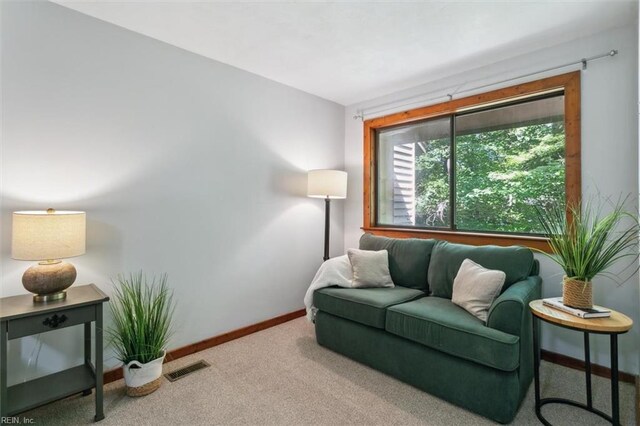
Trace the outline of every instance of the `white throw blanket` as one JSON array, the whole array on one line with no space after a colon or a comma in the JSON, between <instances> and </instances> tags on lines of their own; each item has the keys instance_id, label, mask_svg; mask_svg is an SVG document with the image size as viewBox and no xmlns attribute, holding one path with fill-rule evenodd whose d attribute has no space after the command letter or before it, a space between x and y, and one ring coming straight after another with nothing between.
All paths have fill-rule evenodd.
<instances>
[{"instance_id":1,"label":"white throw blanket","mask_svg":"<svg viewBox=\"0 0 640 426\"><path fill-rule=\"evenodd\" d=\"M313 295L315 290L322 288L331 286L352 287L352 266L347 255L343 255L326 261L320 266L305 295L304 300L307 314L307 318L310 322L314 322L315 314L317 310L313 305Z\"/></svg>"}]
</instances>

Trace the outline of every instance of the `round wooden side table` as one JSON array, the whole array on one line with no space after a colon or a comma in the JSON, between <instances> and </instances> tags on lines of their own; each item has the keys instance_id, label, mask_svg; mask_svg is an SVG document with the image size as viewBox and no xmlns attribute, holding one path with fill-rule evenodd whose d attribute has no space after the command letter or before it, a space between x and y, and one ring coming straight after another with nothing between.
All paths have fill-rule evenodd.
<instances>
[{"instance_id":1,"label":"round wooden side table","mask_svg":"<svg viewBox=\"0 0 640 426\"><path fill-rule=\"evenodd\" d=\"M533 316L534 379L535 393L535 409L537 418L545 425L550 426L550 423L541 415L541 407L546 404L553 403L560 403L567 404L587 410L609 421L614 425L620 425L619 413L618 353L617 336L630 330L633 324L632 320L624 314L611 310L611 316L606 318L583 319L547 306L543 304L542 300L535 300L530 302L529 306ZM562 398L540 398L539 366L540 362L540 349L538 329L538 320L584 333L585 370L586 380L587 404L583 404L578 402ZM589 333L610 334L611 368L611 392L612 412L611 416L593 407L592 400L590 351L589 346Z\"/></svg>"}]
</instances>

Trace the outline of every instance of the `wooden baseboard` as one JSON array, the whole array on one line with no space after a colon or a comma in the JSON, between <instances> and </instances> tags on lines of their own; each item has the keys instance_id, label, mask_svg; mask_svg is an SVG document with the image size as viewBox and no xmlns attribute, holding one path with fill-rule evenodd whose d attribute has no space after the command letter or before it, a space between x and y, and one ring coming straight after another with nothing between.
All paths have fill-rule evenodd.
<instances>
[{"instance_id":1,"label":"wooden baseboard","mask_svg":"<svg viewBox=\"0 0 640 426\"><path fill-rule=\"evenodd\" d=\"M273 318L235 330L175 349L168 352L164 362L169 362L200 351L273 327L300 317L305 315L305 309L296 311ZM582 371L586 370L584 361L564 355L545 350L541 350L541 358L546 361ZM640 379L636 376L632 374L624 372L619 372L619 381L631 383L636 385L636 396L637 408L640 413ZM121 379L123 376L122 368L117 368L104 373L104 384L108 383ZM592 364L592 374L607 378L610 378L610 368L596 364Z\"/></svg>"},{"instance_id":2,"label":"wooden baseboard","mask_svg":"<svg viewBox=\"0 0 640 426\"><path fill-rule=\"evenodd\" d=\"M273 318L232 331L172 350L168 352L164 362L169 362L200 351L249 335L253 333L273 327L303 316L307 313L304 308L296 311ZM104 384L109 383L121 379L124 375L121 367L104 372Z\"/></svg>"},{"instance_id":3,"label":"wooden baseboard","mask_svg":"<svg viewBox=\"0 0 640 426\"><path fill-rule=\"evenodd\" d=\"M583 371L585 371L585 364L583 360L578 359L549 351L541 350L541 359L550 362L567 367ZM611 370L607 367L592 363L591 368L592 374L607 378L611 378ZM619 372L619 381L634 384L636 383L636 376L632 374L624 372Z\"/></svg>"}]
</instances>

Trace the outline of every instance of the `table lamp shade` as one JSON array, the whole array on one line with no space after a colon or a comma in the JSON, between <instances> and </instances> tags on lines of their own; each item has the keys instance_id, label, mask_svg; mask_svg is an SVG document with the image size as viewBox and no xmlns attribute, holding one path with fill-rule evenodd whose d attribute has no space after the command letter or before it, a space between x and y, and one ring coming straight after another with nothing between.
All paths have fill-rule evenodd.
<instances>
[{"instance_id":1,"label":"table lamp shade","mask_svg":"<svg viewBox=\"0 0 640 426\"><path fill-rule=\"evenodd\" d=\"M13 213L12 252L12 258L18 260L52 260L72 257L81 255L85 253L86 229L86 212L74 211L48 211L22 211Z\"/></svg>"},{"instance_id":2,"label":"table lamp shade","mask_svg":"<svg viewBox=\"0 0 640 426\"><path fill-rule=\"evenodd\" d=\"M308 182L307 195L310 197L319 198L342 199L346 198L347 190L347 173L339 170L312 170L308 172Z\"/></svg>"}]
</instances>

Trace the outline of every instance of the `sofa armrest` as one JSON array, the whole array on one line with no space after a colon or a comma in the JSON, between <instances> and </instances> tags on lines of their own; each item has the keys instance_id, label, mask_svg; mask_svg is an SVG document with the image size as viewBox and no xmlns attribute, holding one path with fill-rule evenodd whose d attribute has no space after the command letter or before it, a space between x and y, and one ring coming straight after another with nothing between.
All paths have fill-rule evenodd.
<instances>
[{"instance_id":1,"label":"sofa armrest","mask_svg":"<svg viewBox=\"0 0 640 426\"><path fill-rule=\"evenodd\" d=\"M529 301L541 298L541 278L538 276L530 276L525 280L519 281L511 286L494 301L488 313L487 326L517 336L521 336L524 330L527 334L532 330L526 325L530 325Z\"/></svg>"},{"instance_id":2,"label":"sofa armrest","mask_svg":"<svg viewBox=\"0 0 640 426\"><path fill-rule=\"evenodd\" d=\"M533 354L532 315L528 306L530 301L541 298L541 278L537 276L530 276L526 279L516 283L510 287L496 299L491 307L488 315L487 326L519 337L520 347L520 361L518 373L518 377L520 384L520 400L523 399L533 378Z\"/></svg>"}]
</instances>

